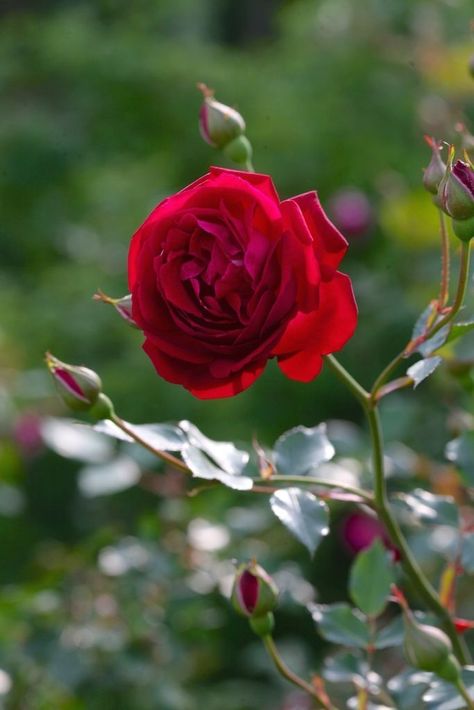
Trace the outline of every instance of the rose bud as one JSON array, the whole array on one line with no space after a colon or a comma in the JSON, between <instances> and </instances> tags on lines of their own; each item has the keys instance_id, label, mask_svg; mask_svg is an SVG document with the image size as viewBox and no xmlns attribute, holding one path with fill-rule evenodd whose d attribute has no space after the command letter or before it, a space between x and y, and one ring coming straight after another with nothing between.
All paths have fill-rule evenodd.
<instances>
[{"instance_id":1,"label":"rose bud","mask_svg":"<svg viewBox=\"0 0 474 710\"><path fill-rule=\"evenodd\" d=\"M441 630L433 626L418 623L410 611L405 608L404 613L404 625L405 629L404 642L404 650L408 662L420 670L436 673L440 677L450 682L455 682L459 676L460 667L452 652L452 645L448 636Z\"/></svg>"},{"instance_id":2,"label":"rose bud","mask_svg":"<svg viewBox=\"0 0 474 710\"><path fill-rule=\"evenodd\" d=\"M204 101L199 113L199 125L201 136L209 145L219 148L223 148L236 138L242 135L245 130L245 122L242 116L234 109L226 105L215 100L213 90L209 89L205 84L199 83L198 87L201 91L204 97Z\"/></svg>"},{"instance_id":3,"label":"rose bud","mask_svg":"<svg viewBox=\"0 0 474 710\"><path fill-rule=\"evenodd\" d=\"M427 167L424 171L423 184L427 191L435 195L437 195L440 183L444 176L446 171L446 165L441 158L440 154L441 146L435 139L425 135L425 140L430 147L432 151L431 159Z\"/></svg>"},{"instance_id":4,"label":"rose bud","mask_svg":"<svg viewBox=\"0 0 474 710\"><path fill-rule=\"evenodd\" d=\"M94 300L109 304L113 306L121 317L133 328L137 328L138 327L133 318L132 313L132 295L128 294L122 298L116 299L109 296L99 289L93 297Z\"/></svg>"},{"instance_id":5,"label":"rose bud","mask_svg":"<svg viewBox=\"0 0 474 710\"><path fill-rule=\"evenodd\" d=\"M254 562L241 565L237 571L231 597L233 605L237 612L249 618L256 618L261 617L272 611L276 607L278 596L278 590L273 580L261 566Z\"/></svg>"},{"instance_id":6,"label":"rose bud","mask_svg":"<svg viewBox=\"0 0 474 710\"><path fill-rule=\"evenodd\" d=\"M446 170L445 174L439 186L438 193L438 198L439 204L444 211L455 220L467 220L474 217L474 172L472 168L469 164L459 160L453 165L454 150L451 150L451 155Z\"/></svg>"},{"instance_id":7,"label":"rose bud","mask_svg":"<svg viewBox=\"0 0 474 710\"><path fill-rule=\"evenodd\" d=\"M72 410L79 411L85 411L90 410L97 401L101 392L102 387L102 383L98 375L93 371L86 367L69 365L59 360L47 352L45 360L60 395L64 401Z\"/></svg>"}]
</instances>

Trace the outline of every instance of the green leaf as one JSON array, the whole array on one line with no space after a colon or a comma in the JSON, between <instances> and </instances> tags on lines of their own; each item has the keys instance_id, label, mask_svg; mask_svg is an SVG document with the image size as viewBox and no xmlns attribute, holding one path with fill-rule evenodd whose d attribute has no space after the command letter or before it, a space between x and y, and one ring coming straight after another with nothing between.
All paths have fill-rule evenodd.
<instances>
[{"instance_id":1,"label":"green leaf","mask_svg":"<svg viewBox=\"0 0 474 710\"><path fill-rule=\"evenodd\" d=\"M375 648L381 649L402 645L404 637L404 628L402 615L399 615L382 628L378 630L376 636L374 644Z\"/></svg>"},{"instance_id":2,"label":"green leaf","mask_svg":"<svg viewBox=\"0 0 474 710\"><path fill-rule=\"evenodd\" d=\"M106 463L87 466L81 469L79 473L78 484L80 490L85 497L93 497L113 494L129 488L136 484L139 480L141 476L141 471L137 463L131 457L124 455L120 455Z\"/></svg>"},{"instance_id":3,"label":"green leaf","mask_svg":"<svg viewBox=\"0 0 474 710\"><path fill-rule=\"evenodd\" d=\"M360 684L363 684L369 671L369 667L366 660L353 651L342 651L326 659L322 673L323 677L328 681L334 683L348 683L353 684L354 680L358 680Z\"/></svg>"},{"instance_id":4,"label":"green leaf","mask_svg":"<svg viewBox=\"0 0 474 710\"><path fill-rule=\"evenodd\" d=\"M183 460L192 472L193 477L208 480L216 480L228 487L235 490L250 490L253 485L253 480L249 477L236 473L230 473L219 467L209 459L201 449L187 443L181 452Z\"/></svg>"},{"instance_id":5,"label":"green leaf","mask_svg":"<svg viewBox=\"0 0 474 710\"><path fill-rule=\"evenodd\" d=\"M462 544L461 565L467 574L474 574L474 533L469 533L462 536Z\"/></svg>"},{"instance_id":6,"label":"green leaf","mask_svg":"<svg viewBox=\"0 0 474 710\"><path fill-rule=\"evenodd\" d=\"M442 358L438 356L434 356L419 361L408 368L407 374L413 381L415 389L421 382L432 374L442 362Z\"/></svg>"},{"instance_id":7,"label":"green leaf","mask_svg":"<svg viewBox=\"0 0 474 710\"><path fill-rule=\"evenodd\" d=\"M43 440L48 447L56 453L66 458L76 459L85 463L98 464L107 461L113 454L113 448L111 442L98 434L90 427L71 419L47 417L42 420L41 427L41 433Z\"/></svg>"},{"instance_id":8,"label":"green leaf","mask_svg":"<svg viewBox=\"0 0 474 710\"><path fill-rule=\"evenodd\" d=\"M444 345L449 335L451 326L452 325L448 324L443 327L431 338L422 343L418 346L417 351L425 357L427 357Z\"/></svg>"},{"instance_id":9,"label":"green leaf","mask_svg":"<svg viewBox=\"0 0 474 710\"><path fill-rule=\"evenodd\" d=\"M330 605L325 605L313 604L308 607L311 614L318 627L319 631L324 638L329 641L346 646L360 648L366 648L370 642L370 635L369 628L366 617L356 609L352 609L347 603L337 603Z\"/></svg>"},{"instance_id":10,"label":"green leaf","mask_svg":"<svg viewBox=\"0 0 474 710\"><path fill-rule=\"evenodd\" d=\"M415 323L412 333L411 339L415 340L425 333L426 329L434 314L435 308L434 304L430 303L423 311L420 315Z\"/></svg>"},{"instance_id":11,"label":"green leaf","mask_svg":"<svg viewBox=\"0 0 474 710\"><path fill-rule=\"evenodd\" d=\"M474 320L468 320L470 321L460 322L453 324L447 342L451 342L463 336L474 329Z\"/></svg>"},{"instance_id":12,"label":"green leaf","mask_svg":"<svg viewBox=\"0 0 474 710\"><path fill-rule=\"evenodd\" d=\"M376 539L370 547L360 552L352 566L350 574L349 587L350 596L359 609L369 616L378 616L384 609L387 603L390 592L391 585L394 579L393 570L393 564L386 549L380 540Z\"/></svg>"},{"instance_id":13,"label":"green leaf","mask_svg":"<svg viewBox=\"0 0 474 710\"><path fill-rule=\"evenodd\" d=\"M135 425L128 422L124 422L131 431L152 447L164 451L180 452L186 443L186 437L179 427L173 424L165 423L159 423ZM130 442L134 441L133 437L126 433L112 421L108 420L102 420L93 426L94 430L120 440Z\"/></svg>"},{"instance_id":14,"label":"green leaf","mask_svg":"<svg viewBox=\"0 0 474 710\"><path fill-rule=\"evenodd\" d=\"M436 495L428 491L419 488L407 493L399 493L394 496L394 502L397 507L401 520L406 524L419 525L420 523L436 525L449 525L457 528L459 525L459 516L458 507L452 497Z\"/></svg>"},{"instance_id":15,"label":"green leaf","mask_svg":"<svg viewBox=\"0 0 474 710\"><path fill-rule=\"evenodd\" d=\"M422 706L422 697L429 685L432 679L432 674L425 672L406 669L396 676L393 677L388 681L387 686L391 696L395 702L397 710L419 710Z\"/></svg>"},{"instance_id":16,"label":"green leaf","mask_svg":"<svg viewBox=\"0 0 474 710\"><path fill-rule=\"evenodd\" d=\"M460 696L456 688L453 684L443 681L436 680L431 683L430 688L424 693L423 698L427 710L460 710L466 707L466 703ZM461 675L469 695L474 698L474 666L462 668Z\"/></svg>"},{"instance_id":17,"label":"green leaf","mask_svg":"<svg viewBox=\"0 0 474 710\"><path fill-rule=\"evenodd\" d=\"M448 460L453 462L460 470L468 486L474 487L474 431L466 431L460 436L448 442L445 451L445 455Z\"/></svg>"},{"instance_id":18,"label":"green leaf","mask_svg":"<svg viewBox=\"0 0 474 710\"><path fill-rule=\"evenodd\" d=\"M278 471L286 475L303 475L307 474L321 463L331 460L335 453L334 447L329 440L326 433L326 427L324 423L312 428L298 426L286 432L277 439L274 449L274 462Z\"/></svg>"},{"instance_id":19,"label":"green leaf","mask_svg":"<svg viewBox=\"0 0 474 710\"><path fill-rule=\"evenodd\" d=\"M310 492L295 488L287 488L276 491L270 498L270 505L273 512L295 537L308 549L309 553L313 555L322 538L329 533L329 511L327 505Z\"/></svg>"},{"instance_id":20,"label":"green leaf","mask_svg":"<svg viewBox=\"0 0 474 710\"><path fill-rule=\"evenodd\" d=\"M215 441L205 436L195 425L188 421L182 419L179 423L180 430L184 432L189 443L193 447L200 449L215 462L220 469L232 475L240 474L248 462L249 458L249 454L245 451L239 449L231 442L223 442Z\"/></svg>"}]
</instances>

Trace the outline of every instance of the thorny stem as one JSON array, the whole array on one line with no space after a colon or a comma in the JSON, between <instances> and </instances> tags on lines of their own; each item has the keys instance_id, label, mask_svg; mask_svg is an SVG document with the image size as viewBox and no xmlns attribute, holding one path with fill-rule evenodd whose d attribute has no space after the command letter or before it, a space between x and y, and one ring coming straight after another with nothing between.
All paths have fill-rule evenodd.
<instances>
[{"instance_id":1,"label":"thorny stem","mask_svg":"<svg viewBox=\"0 0 474 710\"><path fill-rule=\"evenodd\" d=\"M327 703L318 693L315 688L297 675L292 671L288 667L280 656L273 639L271 635L266 635L262 639L266 649L273 661L279 673L291 683L303 690L314 698L318 704L318 707L324 708L326 710L337 710L333 706Z\"/></svg>"},{"instance_id":2,"label":"thorny stem","mask_svg":"<svg viewBox=\"0 0 474 710\"><path fill-rule=\"evenodd\" d=\"M460 676L455 685L460 695L464 699L469 710L474 710L474 704L473 700L469 694L461 677Z\"/></svg>"},{"instance_id":3,"label":"thorny stem","mask_svg":"<svg viewBox=\"0 0 474 710\"><path fill-rule=\"evenodd\" d=\"M373 497L370 492L364 490L357 487L334 481L327 480L309 476L275 475L268 479L269 484L276 482L283 483L290 483L317 486L327 488L331 488L344 491L355 495L361 498L369 504L373 504Z\"/></svg>"},{"instance_id":4,"label":"thorny stem","mask_svg":"<svg viewBox=\"0 0 474 710\"><path fill-rule=\"evenodd\" d=\"M449 237L446 222L446 218L443 211L439 209L440 228L441 240L441 281L439 299L438 308L443 308L447 303L449 299L449 285L450 263Z\"/></svg>"},{"instance_id":5,"label":"thorny stem","mask_svg":"<svg viewBox=\"0 0 474 710\"><path fill-rule=\"evenodd\" d=\"M121 430L129 436L137 443L162 460L183 472L187 473L191 473L190 469L181 460L169 453L156 448L152 446L137 434L135 430L129 427L121 418L114 414L111 419Z\"/></svg>"},{"instance_id":6,"label":"thorny stem","mask_svg":"<svg viewBox=\"0 0 474 710\"><path fill-rule=\"evenodd\" d=\"M454 302L448 313L424 333L422 337L414 341L410 341L404 349L398 354L393 359L376 379L372 388L371 393L372 400L375 401L379 391L382 386L403 360L411 355L419 344L428 340L436 334L439 330L452 321L462 307L468 283L470 259L470 242L462 242L461 253L459 268L458 283Z\"/></svg>"},{"instance_id":7,"label":"thorny stem","mask_svg":"<svg viewBox=\"0 0 474 710\"><path fill-rule=\"evenodd\" d=\"M396 519L391 511L388 499L384 471L384 449L381 423L377 405L370 396L336 360L333 355L325 358L333 370L361 403L368 421L372 444L372 454L374 481L374 505L380 517L386 528L392 542L399 551L403 568L411 583L425 603L439 618L452 642L454 651L460 662L464 664L468 663L468 655L456 632L453 622L448 612L441 603L438 595L420 568L408 545Z\"/></svg>"},{"instance_id":8,"label":"thorny stem","mask_svg":"<svg viewBox=\"0 0 474 710\"><path fill-rule=\"evenodd\" d=\"M321 487L338 489L355 495L363 499L369 503L373 502L372 495L368 492L356 487L333 481L329 481L309 476L281 476L277 475L268 480L268 484L274 482L307 484ZM114 414L112 421L125 433L129 436L137 443L159 458L181 471L189 474L191 472L188 466L178 458L169 453L156 448L151 445L132 429L118 416ZM267 482L262 480L262 484ZM267 492L272 492L269 488Z\"/></svg>"}]
</instances>

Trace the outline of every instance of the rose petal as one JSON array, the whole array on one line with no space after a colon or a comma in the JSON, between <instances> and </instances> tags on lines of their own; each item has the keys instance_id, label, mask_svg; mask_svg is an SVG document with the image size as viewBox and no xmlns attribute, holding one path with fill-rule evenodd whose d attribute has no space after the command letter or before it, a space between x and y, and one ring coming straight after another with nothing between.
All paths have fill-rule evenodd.
<instances>
[{"instance_id":1,"label":"rose petal","mask_svg":"<svg viewBox=\"0 0 474 710\"><path fill-rule=\"evenodd\" d=\"M320 354L328 354L339 350L353 334L357 323L357 309L350 279L344 274L337 272L332 280L321 285L319 308L311 313L305 314L300 312L288 324L282 338L272 352L275 355L285 356L302 351L318 349Z\"/></svg>"}]
</instances>

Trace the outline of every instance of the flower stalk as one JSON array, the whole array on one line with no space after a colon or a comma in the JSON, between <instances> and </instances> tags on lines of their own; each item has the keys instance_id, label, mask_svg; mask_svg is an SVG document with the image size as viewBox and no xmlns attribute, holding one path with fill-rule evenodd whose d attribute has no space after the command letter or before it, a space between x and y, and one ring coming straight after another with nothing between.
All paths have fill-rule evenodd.
<instances>
[{"instance_id":1,"label":"flower stalk","mask_svg":"<svg viewBox=\"0 0 474 710\"><path fill-rule=\"evenodd\" d=\"M392 542L399 551L401 556L401 563L406 574L415 589L428 608L437 615L452 643L455 654L459 661L464 664L469 662L468 652L458 636L453 622L448 612L442 605L438 595L421 569L411 551L394 515L391 510L389 504L385 479L384 464L384 449L382 429L377 403L354 379L334 357L334 355L326 356L326 361L341 380L356 397L361 404L368 421L372 445L372 455L374 482L374 506L389 535Z\"/></svg>"},{"instance_id":2,"label":"flower stalk","mask_svg":"<svg viewBox=\"0 0 474 710\"><path fill-rule=\"evenodd\" d=\"M291 683L307 693L315 699L318 708L324 708L324 710L337 710L334 706L325 701L320 695L315 688L297 675L287 666L281 657L271 635L266 635L262 639L266 649L280 675Z\"/></svg>"}]
</instances>

